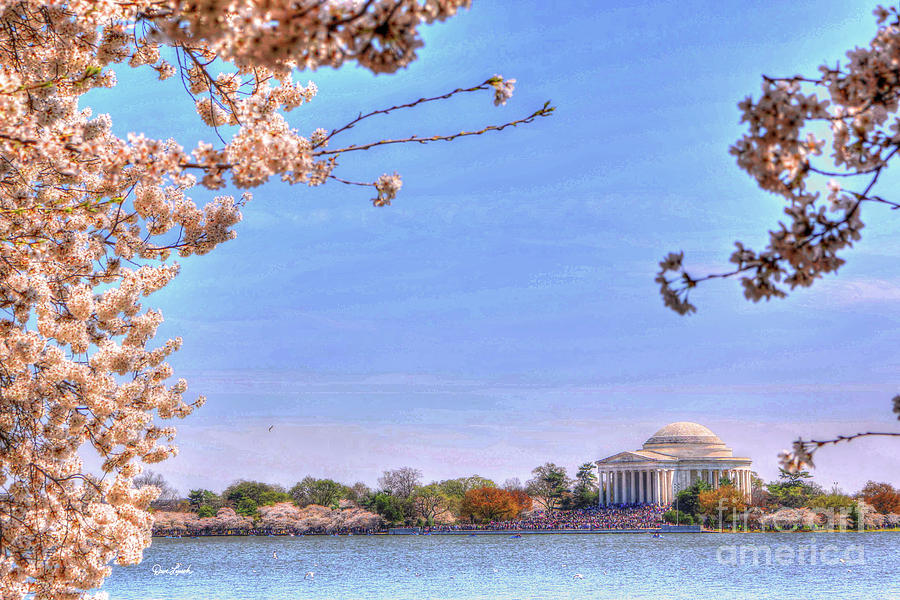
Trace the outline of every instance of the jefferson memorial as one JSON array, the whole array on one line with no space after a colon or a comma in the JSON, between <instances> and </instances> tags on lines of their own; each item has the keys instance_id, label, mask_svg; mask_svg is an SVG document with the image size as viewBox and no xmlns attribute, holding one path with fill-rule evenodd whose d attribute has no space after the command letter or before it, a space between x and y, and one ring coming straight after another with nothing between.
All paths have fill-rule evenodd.
<instances>
[{"instance_id":1,"label":"jefferson memorial","mask_svg":"<svg viewBox=\"0 0 900 600\"><path fill-rule=\"evenodd\" d=\"M629 503L672 504L677 492L690 486L698 479L704 480L714 488L718 488L721 477L728 477L749 499L751 486L750 473L751 459L734 457L732 451L721 439L705 426L690 422L676 422L663 427L645 442L640 450L622 452L597 461L599 471L600 505Z\"/></svg>"}]
</instances>

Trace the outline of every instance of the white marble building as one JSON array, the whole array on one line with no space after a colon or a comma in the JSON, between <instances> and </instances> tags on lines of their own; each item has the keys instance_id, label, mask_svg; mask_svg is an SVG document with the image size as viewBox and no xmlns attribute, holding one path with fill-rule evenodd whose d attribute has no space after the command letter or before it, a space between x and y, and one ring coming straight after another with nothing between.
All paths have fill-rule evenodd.
<instances>
[{"instance_id":1,"label":"white marble building","mask_svg":"<svg viewBox=\"0 0 900 600\"><path fill-rule=\"evenodd\" d=\"M677 422L663 427L645 442L640 450L622 452L598 461L600 492L599 505L630 503L646 503L668 505L674 502L676 492L688 487L699 478L717 488L722 477L727 476L749 499L751 486L750 473L751 462L749 458L734 457L731 449L709 429L697 423Z\"/></svg>"}]
</instances>

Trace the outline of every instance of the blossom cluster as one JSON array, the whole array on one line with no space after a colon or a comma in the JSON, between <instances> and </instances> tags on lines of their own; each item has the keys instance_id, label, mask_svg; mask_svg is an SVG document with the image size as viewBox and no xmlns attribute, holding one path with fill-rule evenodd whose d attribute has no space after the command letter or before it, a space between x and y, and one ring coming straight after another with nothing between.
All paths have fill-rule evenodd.
<instances>
[{"instance_id":1,"label":"blossom cluster","mask_svg":"<svg viewBox=\"0 0 900 600\"><path fill-rule=\"evenodd\" d=\"M874 10L879 27L868 47L849 50L845 64L821 65L817 77L764 78L761 95L756 99L749 97L738 104L747 131L730 149L739 167L752 176L760 188L782 198L785 218L769 232L768 245L758 252L738 242L730 258L732 271L692 279L679 260L662 260L657 278L665 304L683 314L695 310L687 295L698 282L712 278L740 276L746 298L755 301L786 296L788 289L810 286L823 275L837 271L846 260L839 254L860 239L864 224L861 217L862 203L885 204L892 208L900 207L898 202L880 196L874 191L880 174L900 148L900 17L896 8ZM824 140L817 137L830 131Z\"/></svg>"},{"instance_id":2,"label":"blossom cluster","mask_svg":"<svg viewBox=\"0 0 900 600\"><path fill-rule=\"evenodd\" d=\"M778 456L780 466L789 473L797 473L807 468L814 468L813 455L815 449L810 449L809 444L799 440L794 442L791 449L780 452Z\"/></svg>"},{"instance_id":3,"label":"blossom cluster","mask_svg":"<svg viewBox=\"0 0 900 600\"><path fill-rule=\"evenodd\" d=\"M144 298L168 284L179 272L173 258L204 254L233 237L249 192L238 199L223 194L201 203L194 198L229 185L248 190L276 177L293 184L320 185L333 176L340 150L325 150L337 130L316 129L308 138L290 126L286 114L314 100L316 85L294 83L291 71L354 62L376 73L391 73L413 61L422 42L417 27L455 15L470 0L191 0L133 0L126 2L83 0L0 0L0 373L0 599L78 599L109 576L111 562L137 563L150 541L151 518L146 509L159 490L131 485L142 465L173 457L175 429L165 421L189 415L204 400L185 401L186 381L173 379L166 358L181 347L181 338L154 343L162 312L141 306ZM199 143L187 149L173 139L157 140L138 134L115 136L109 115L95 115L81 102L88 91L116 87L115 64L154 70L162 81L180 73L198 116L222 144ZM367 184L377 189L376 205L389 204L402 185L396 173ZM88 473L79 456L91 448L101 459L102 473ZM512 83L498 80L495 96L502 104L512 92Z\"/></svg>"}]
</instances>

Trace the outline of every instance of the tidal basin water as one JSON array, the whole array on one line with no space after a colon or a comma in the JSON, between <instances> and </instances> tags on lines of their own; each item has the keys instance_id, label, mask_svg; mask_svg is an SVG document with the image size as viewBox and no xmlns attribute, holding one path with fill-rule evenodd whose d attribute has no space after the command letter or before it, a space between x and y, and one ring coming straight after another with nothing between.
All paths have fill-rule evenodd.
<instances>
[{"instance_id":1,"label":"tidal basin water","mask_svg":"<svg viewBox=\"0 0 900 600\"><path fill-rule=\"evenodd\" d=\"M526 535L518 539L506 535L462 536L364 536L238 537L154 539L141 565L115 568L103 588L113 600L190 599L419 599L442 598L467 599L560 598L615 599L645 598L722 599L900 598L900 532L852 533L667 534L657 540L646 534Z\"/></svg>"}]
</instances>

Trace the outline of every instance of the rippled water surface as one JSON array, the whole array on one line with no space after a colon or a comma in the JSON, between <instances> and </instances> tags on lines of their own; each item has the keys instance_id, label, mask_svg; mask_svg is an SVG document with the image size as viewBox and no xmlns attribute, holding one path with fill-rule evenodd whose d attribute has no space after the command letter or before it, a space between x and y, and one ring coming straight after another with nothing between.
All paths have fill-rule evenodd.
<instances>
[{"instance_id":1,"label":"rippled water surface","mask_svg":"<svg viewBox=\"0 0 900 600\"><path fill-rule=\"evenodd\" d=\"M498 536L231 537L187 539L155 539L140 566L116 567L104 587L112 599L210 599L453 598L476 599L547 598L625 599L630 598L776 598L781 599L838 598L900 598L900 533L851 533L703 534L670 534L656 540L645 534L559 535L526 535L520 539ZM303 579L311 570L315 577Z\"/></svg>"}]
</instances>

